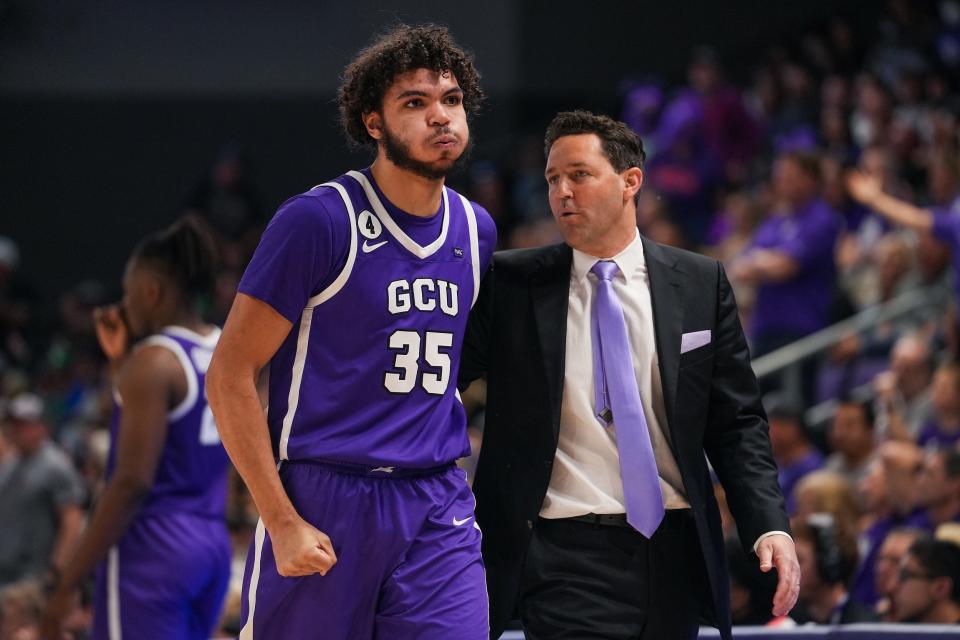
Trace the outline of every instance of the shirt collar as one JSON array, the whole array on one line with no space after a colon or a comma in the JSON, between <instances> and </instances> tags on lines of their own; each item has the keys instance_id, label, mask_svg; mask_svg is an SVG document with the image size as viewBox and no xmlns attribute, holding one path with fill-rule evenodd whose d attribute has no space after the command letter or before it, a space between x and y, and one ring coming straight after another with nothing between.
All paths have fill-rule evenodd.
<instances>
[{"instance_id":1,"label":"shirt collar","mask_svg":"<svg viewBox=\"0 0 960 640\"><path fill-rule=\"evenodd\" d=\"M645 258L642 241L638 230L634 240L618 254L610 258L602 258L615 262L618 266L625 279L629 279L630 275L637 271L642 270L645 266ZM594 264L602 259L588 254L573 247L572 276L579 281L584 281Z\"/></svg>"}]
</instances>

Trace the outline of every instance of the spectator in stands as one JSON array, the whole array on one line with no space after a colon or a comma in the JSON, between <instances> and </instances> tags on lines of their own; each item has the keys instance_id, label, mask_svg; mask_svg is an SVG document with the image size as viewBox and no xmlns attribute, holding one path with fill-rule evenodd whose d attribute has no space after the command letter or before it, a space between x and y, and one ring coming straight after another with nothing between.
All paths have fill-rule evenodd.
<instances>
[{"instance_id":1,"label":"spectator in stands","mask_svg":"<svg viewBox=\"0 0 960 640\"><path fill-rule=\"evenodd\" d=\"M874 609L878 616L884 621L892 621L892 598L899 581L899 572L904 556L915 541L928 535L925 530L913 527L902 527L891 531L883 540L875 559L874 568L874 587L877 598Z\"/></svg>"},{"instance_id":2,"label":"spectator in stands","mask_svg":"<svg viewBox=\"0 0 960 640\"><path fill-rule=\"evenodd\" d=\"M942 524L953 522L960 522L960 451L951 448L934 450L927 453L917 484L919 503L924 510L927 528L932 531Z\"/></svg>"},{"instance_id":3,"label":"spectator in stands","mask_svg":"<svg viewBox=\"0 0 960 640\"><path fill-rule=\"evenodd\" d=\"M960 547L951 542L924 538L916 541L909 549L899 571L899 580L893 596L893 616L896 621L930 624L960 624Z\"/></svg>"},{"instance_id":4,"label":"spectator in stands","mask_svg":"<svg viewBox=\"0 0 960 640\"><path fill-rule=\"evenodd\" d=\"M746 191L735 191L724 198L723 205L708 235L709 246L704 252L729 266L736 257L742 254L750 242L761 216L754 197ZM743 302L738 295L738 305L742 306Z\"/></svg>"},{"instance_id":5,"label":"spectator in stands","mask_svg":"<svg viewBox=\"0 0 960 640\"><path fill-rule=\"evenodd\" d=\"M44 407L40 397L25 393L11 399L6 409L6 435L16 452L15 456L0 464L0 580L0 587L28 577L43 578L63 567L73 549L81 529L84 492L78 476L67 456L48 439L48 429L44 419Z\"/></svg>"},{"instance_id":6,"label":"spectator in stands","mask_svg":"<svg viewBox=\"0 0 960 640\"><path fill-rule=\"evenodd\" d=\"M824 462L823 456L810 442L803 421L803 411L799 405L781 394L771 394L763 400L768 416L771 445L773 454L779 470L778 478L785 500L788 515L793 515L795 511L794 486L806 475L822 467Z\"/></svg>"},{"instance_id":7,"label":"spectator in stands","mask_svg":"<svg viewBox=\"0 0 960 640\"><path fill-rule=\"evenodd\" d=\"M803 577L801 584L798 606L791 615L797 622L813 622L817 624L844 624L875 621L876 617L871 611L849 596L847 585L852 575L858 559L856 539L836 526L830 514L814 514L793 526L793 534Z\"/></svg>"},{"instance_id":8,"label":"spectator in stands","mask_svg":"<svg viewBox=\"0 0 960 640\"><path fill-rule=\"evenodd\" d=\"M923 523L922 509L918 505L918 494L919 476L922 470L924 457L923 452L914 442L888 441L880 444L878 456L883 463L886 480L887 499L894 514L901 518L905 518L912 525L919 525Z\"/></svg>"},{"instance_id":9,"label":"spectator in stands","mask_svg":"<svg viewBox=\"0 0 960 640\"><path fill-rule=\"evenodd\" d=\"M815 513L828 513L833 519L834 527L842 532L842 536L849 536L856 539L861 510L856 493L854 488L844 476L825 470L819 470L808 474L798 482L794 490L796 502L796 512L791 521L802 523Z\"/></svg>"},{"instance_id":10,"label":"spectator in stands","mask_svg":"<svg viewBox=\"0 0 960 640\"><path fill-rule=\"evenodd\" d=\"M868 466L868 471L858 486L860 496L864 509L858 541L861 559L851 584L851 596L865 606L875 607L880 593L876 589L877 579L875 575L876 560L885 539L891 531L905 526L922 527L926 530L926 519L922 511L915 508L912 491L906 494L898 489L897 484L913 485L912 480L902 480L906 476L916 476L916 470L920 463L920 454L915 445L897 442L888 442L880 446L878 454Z\"/></svg>"},{"instance_id":11,"label":"spectator in stands","mask_svg":"<svg viewBox=\"0 0 960 640\"><path fill-rule=\"evenodd\" d=\"M953 446L960 440L960 364L952 361L939 367L934 375L931 391L931 400L932 416L921 428L916 440L920 446L932 446L936 447Z\"/></svg>"},{"instance_id":12,"label":"spectator in stands","mask_svg":"<svg viewBox=\"0 0 960 640\"><path fill-rule=\"evenodd\" d=\"M891 228L889 222L849 196L841 175L838 187L847 201L846 217L846 230L838 246L837 260L843 284L860 308L880 301L877 279L877 244ZM904 198L910 198L911 192L896 175L897 163L887 147L875 143L863 151L859 161L859 169L869 175L878 176L886 188Z\"/></svg>"},{"instance_id":13,"label":"spectator in stands","mask_svg":"<svg viewBox=\"0 0 960 640\"><path fill-rule=\"evenodd\" d=\"M950 247L953 267L955 301L960 290L960 161L954 152L939 151L932 155L928 168L928 180L930 195L934 205L928 208L922 208L888 193L887 188L879 177L855 170L848 175L847 184L849 191L854 198L897 225L905 226L921 233L931 233L942 242Z\"/></svg>"},{"instance_id":14,"label":"spectator in stands","mask_svg":"<svg viewBox=\"0 0 960 640\"><path fill-rule=\"evenodd\" d=\"M841 399L828 432L828 442L832 451L825 463L826 469L844 476L855 488L866 474L868 465L874 450L874 414L870 403L858 402L848 399Z\"/></svg>"},{"instance_id":15,"label":"spectator in stands","mask_svg":"<svg viewBox=\"0 0 960 640\"><path fill-rule=\"evenodd\" d=\"M656 152L646 164L644 170L646 183L664 197L675 215L674 222L681 226L683 235L692 246L696 247L704 242L717 204L716 198L722 179L722 165L709 149L705 138L703 105L695 94L685 90L665 108L660 120L656 137Z\"/></svg>"},{"instance_id":16,"label":"spectator in stands","mask_svg":"<svg viewBox=\"0 0 960 640\"><path fill-rule=\"evenodd\" d=\"M756 118L747 110L739 89L724 81L722 67L715 51L704 46L695 51L688 69L688 82L700 102L703 116L703 132L707 148L720 163L727 183L740 184L746 178L748 165L762 145L762 129Z\"/></svg>"},{"instance_id":17,"label":"spectator in stands","mask_svg":"<svg viewBox=\"0 0 960 640\"><path fill-rule=\"evenodd\" d=\"M889 371L879 374L874 381L877 410L877 430L883 437L909 441L914 441L922 426L928 419L931 413L930 389L934 368L934 358L927 341L918 332L898 338L891 351Z\"/></svg>"},{"instance_id":18,"label":"spectator in stands","mask_svg":"<svg viewBox=\"0 0 960 640\"><path fill-rule=\"evenodd\" d=\"M833 296L835 275L834 250L840 227L839 217L820 197L820 166L817 156L806 152L789 152L779 156L774 165L773 184L784 209L770 214L756 231L751 245L731 268L731 277L739 282L758 285L750 331L756 355L767 353L827 326L830 322L830 308Z\"/></svg>"}]
</instances>

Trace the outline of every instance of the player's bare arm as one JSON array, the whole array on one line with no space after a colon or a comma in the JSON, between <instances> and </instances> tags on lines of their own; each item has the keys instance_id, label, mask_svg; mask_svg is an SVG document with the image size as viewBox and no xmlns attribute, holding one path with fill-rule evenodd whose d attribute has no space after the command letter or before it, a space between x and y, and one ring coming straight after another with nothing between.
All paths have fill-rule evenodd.
<instances>
[{"instance_id":1,"label":"player's bare arm","mask_svg":"<svg viewBox=\"0 0 960 640\"><path fill-rule=\"evenodd\" d=\"M185 397L187 384L183 369L171 351L158 347L146 347L127 357L117 376L117 388L124 402L117 454L117 468L99 500L97 507L70 562L63 569L62 576L48 604L43 623L43 638L60 639L60 622L69 612L81 580L103 560L109 550L122 536L134 518L142 501L151 487L167 434L167 412Z\"/></svg>"},{"instance_id":2,"label":"player's bare arm","mask_svg":"<svg viewBox=\"0 0 960 640\"><path fill-rule=\"evenodd\" d=\"M257 394L256 381L260 371L269 361L291 330L292 324L267 304L241 293L236 296L206 378L207 393L224 446L251 493L265 527L270 534L279 574L286 576L302 576L317 573L323 575L337 562L331 541L326 535L303 520L294 508L282 486L273 455L267 423Z\"/></svg>"}]
</instances>

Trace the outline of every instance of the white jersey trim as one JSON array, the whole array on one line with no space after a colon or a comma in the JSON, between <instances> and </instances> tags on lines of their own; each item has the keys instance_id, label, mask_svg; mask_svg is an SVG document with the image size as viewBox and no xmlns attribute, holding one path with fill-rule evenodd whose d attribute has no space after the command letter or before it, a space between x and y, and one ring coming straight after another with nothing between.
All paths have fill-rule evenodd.
<instances>
[{"instance_id":1,"label":"white jersey trim","mask_svg":"<svg viewBox=\"0 0 960 640\"><path fill-rule=\"evenodd\" d=\"M466 214L469 236L474 286L471 307L472 308L476 301L479 293L480 283L480 272L479 249L477 224L475 211L472 205L468 199L462 195L460 197Z\"/></svg>"},{"instance_id":2,"label":"white jersey trim","mask_svg":"<svg viewBox=\"0 0 960 640\"><path fill-rule=\"evenodd\" d=\"M330 299L343 288L350 276L356 259L357 247L356 213L349 195L343 186L335 182L327 182L317 187L331 187L337 191L344 203L350 221L350 246L346 263L337 278L325 289L311 298L302 313L298 333L297 344L288 398L287 410L283 418L278 451L280 460L288 460L288 445L293 421L297 410L308 348L314 307Z\"/></svg>"},{"instance_id":3,"label":"white jersey trim","mask_svg":"<svg viewBox=\"0 0 960 640\"><path fill-rule=\"evenodd\" d=\"M258 519L255 535L254 558L248 590L248 616L246 621L239 634L238 640L253 640L253 633L254 617L256 605L256 597L261 569L261 563L265 534L265 528L262 519Z\"/></svg>"},{"instance_id":4,"label":"white jersey trim","mask_svg":"<svg viewBox=\"0 0 960 640\"><path fill-rule=\"evenodd\" d=\"M108 553L107 579L108 597L107 605L108 615L108 628L109 640L122 640L122 630L120 612L119 581L119 554L117 546L112 546Z\"/></svg>"},{"instance_id":5,"label":"white jersey trim","mask_svg":"<svg viewBox=\"0 0 960 640\"><path fill-rule=\"evenodd\" d=\"M298 406L300 391L308 348L311 327L313 315L313 307L307 307L302 313L298 334L296 354L293 365L290 389L288 395L288 406L282 422L282 427L279 445L279 456L281 460L288 460L288 444L293 420Z\"/></svg>"},{"instance_id":6,"label":"white jersey trim","mask_svg":"<svg viewBox=\"0 0 960 640\"><path fill-rule=\"evenodd\" d=\"M349 171L348 175L358 182L363 189L374 211L391 235L406 249L420 259L424 259L436 253L445 242L449 226L449 206L447 188L442 188L442 226L438 238L425 247L418 244L414 241L399 227L386 210L372 185L364 174L356 171Z\"/></svg>"},{"instance_id":7,"label":"white jersey trim","mask_svg":"<svg viewBox=\"0 0 960 640\"><path fill-rule=\"evenodd\" d=\"M215 348L221 334L220 328L212 325L212 330L209 334L205 335L200 334L185 327L177 325L170 325L162 329L160 333L170 334L196 343L201 346L211 349Z\"/></svg>"},{"instance_id":8,"label":"white jersey trim","mask_svg":"<svg viewBox=\"0 0 960 640\"><path fill-rule=\"evenodd\" d=\"M187 414L197 401L199 397L199 383L197 373L188 355L181 345L172 338L164 335L152 335L144 340L138 348L143 348L151 346L156 346L168 349L175 355L184 371L187 383L187 392L185 398L167 414L169 420L173 421L181 418Z\"/></svg>"},{"instance_id":9,"label":"white jersey trim","mask_svg":"<svg viewBox=\"0 0 960 640\"><path fill-rule=\"evenodd\" d=\"M357 225L355 209L346 189L337 182L328 182L318 186L332 187L339 193L345 205L350 222L350 246L346 263L338 276L328 287L309 299L307 308L311 309L328 300L341 290L346 283L351 273L356 259L357 249Z\"/></svg>"}]
</instances>

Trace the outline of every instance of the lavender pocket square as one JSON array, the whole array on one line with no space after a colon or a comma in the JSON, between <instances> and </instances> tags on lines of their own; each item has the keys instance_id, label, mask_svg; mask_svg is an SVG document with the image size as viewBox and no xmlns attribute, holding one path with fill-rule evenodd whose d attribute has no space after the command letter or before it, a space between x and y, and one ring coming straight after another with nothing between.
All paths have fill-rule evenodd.
<instances>
[{"instance_id":1,"label":"lavender pocket square","mask_svg":"<svg viewBox=\"0 0 960 640\"><path fill-rule=\"evenodd\" d=\"M710 343L711 339L711 330L704 330L682 334L680 354L682 354Z\"/></svg>"}]
</instances>

